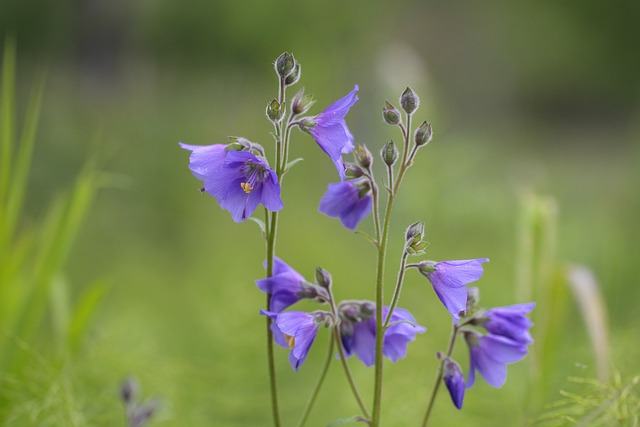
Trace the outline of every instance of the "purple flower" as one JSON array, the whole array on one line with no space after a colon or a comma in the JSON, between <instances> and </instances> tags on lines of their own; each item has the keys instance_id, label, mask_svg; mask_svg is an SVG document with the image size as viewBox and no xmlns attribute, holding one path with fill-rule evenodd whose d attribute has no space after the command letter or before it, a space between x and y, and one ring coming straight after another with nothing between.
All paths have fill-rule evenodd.
<instances>
[{"instance_id":1,"label":"purple flower","mask_svg":"<svg viewBox=\"0 0 640 427\"><path fill-rule=\"evenodd\" d=\"M216 199L222 209L228 210L235 222L243 222L251 215L261 202L269 211L277 211L283 208L283 203L280 197L280 187L276 173L269 167L265 160L257 157L250 152L240 151L226 151L225 145L197 146L179 143L182 148L191 152L189 167L195 177L204 181L204 190Z\"/></svg>"},{"instance_id":2,"label":"purple flower","mask_svg":"<svg viewBox=\"0 0 640 427\"><path fill-rule=\"evenodd\" d=\"M326 312L317 311L313 313L299 312L286 312L280 313L276 316L275 321L276 326L284 336L287 345L291 350L289 356L289 361L295 371L303 364L311 347L316 337L319 326L324 323L330 314ZM276 339L277 344L281 344Z\"/></svg>"},{"instance_id":3,"label":"purple flower","mask_svg":"<svg viewBox=\"0 0 640 427\"><path fill-rule=\"evenodd\" d=\"M440 262L424 261L418 270L430 280L438 297L452 316L455 322L459 321L460 313L466 311L466 306L468 291L465 285L473 282L479 279L483 273L482 263L490 261L486 258L478 258L480 259L445 261Z\"/></svg>"},{"instance_id":4,"label":"purple flower","mask_svg":"<svg viewBox=\"0 0 640 427\"><path fill-rule=\"evenodd\" d=\"M415 340L415 334L425 332L426 328L417 324L414 318L407 310L395 307L389 323L391 326L386 330L383 341L383 355L394 362L406 356L408 343ZM352 322L351 327L342 329L341 337L346 356L350 357L353 353L367 366L372 366L375 362L375 346L376 328L375 315L360 321ZM390 307L383 307L383 318L386 318Z\"/></svg>"},{"instance_id":5,"label":"purple flower","mask_svg":"<svg viewBox=\"0 0 640 427\"><path fill-rule=\"evenodd\" d=\"M261 291L272 295L271 296L270 311L278 313L284 310L297 302L303 298L298 294L304 290L302 284L306 280L297 272L280 259L275 256L273 268L273 275L267 278L258 280L255 283Z\"/></svg>"},{"instance_id":6,"label":"purple flower","mask_svg":"<svg viewBox=\"0 0 640 427\"><path fill-rule=\"evenodd\" d=\"M314 124L307 128L316 142L325 153L329 156L336 166L341 179L345 179L345 166L341 156L352 151L354 147L353 142L354 138L347 126L344 118L350 109L358 99L357 93L358 87L356 84L353 89L349 94L333 103L321 113L312 119Z\"/></svg>"},{"instance_id":7,"label":"purple flower","mask_svg":"<svg viewBox=\"0 0 640 427\"><path fill-rule=\"evenodd\" d=\"M285 336L277 326L275 321L279 313L264 310L260 310L260 314L268 317L271 319L270 328L272 332L275 343L282 347L288 348L288 344Z\"/></svg>"},{"instance_id":8,"label":"purple flower","mask_svg":"<svg viewBox=\"0 0 640 427\"><path fill-rule=\"evenodd\" d=\"M465 337L470 350L470 366L467 381L466 388L472 387L475 382L475 371L478 370L488 384L494 387L501 387L506 380L506 364L514 363L522 359L527 353L527 345L499 335L488 334L483 336L479 336L475 333L471 332L466 332Z\"/></svg>"},{"instance_id":9,"label":"purple flower","mask_svg":"<svg viewBox=\"0 0 640 427\"><path fill-rule=\"evenodd\" d=\"M343 225L347 228L353 230L357 227L358 223L370 213L372 206L372 198L369 190L362 193L356 181L344 181L339 183L329 184L328 190L321 199L319 207L319 211L331 217L339 217Z\"/></svg>"},{"instance_id":10,"label":"purple flower","mask_svg":"<svg viewBox=\"0 0 640 427\"><path fill-rule=\"evenodd\" d=\"M533 344L533 339L529 331L533 324L526 316L535 306L535 302L510 306L493 308L484 313L483 317L488 318L487 322L483 324L484 328L491 334L505 337L524 345Z\"/></svg>"},{"instance_id":11,"label":"purple flower","mask_svg":"<svg viewBox=\"0 0 640 427\"><path fill-rule=\"evenodd\" d=\"M461 409L463 401L465 389L465 384L463 375L460 366L450 358L446 357L444 361L443 369L445 386L446 385L452 400L457 409Z\"/></svg>"}]
</instances>

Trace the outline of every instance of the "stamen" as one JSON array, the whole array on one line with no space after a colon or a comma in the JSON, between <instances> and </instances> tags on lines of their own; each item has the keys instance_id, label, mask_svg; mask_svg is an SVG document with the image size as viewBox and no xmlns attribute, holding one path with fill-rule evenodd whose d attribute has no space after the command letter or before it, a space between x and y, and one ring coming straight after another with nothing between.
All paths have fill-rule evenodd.
<instances>
[{"instance_id":1,"label":"stamen","mask_svg":"<svg viewBox=\"0 0 640 427\"><path fill-rule=\"evenodd\" d=\"M249 182L242 182L240 185L244 192L248 194L254 189Z\"/></svg>"},{"instance_id":2,"label":"stamen","mask_svg":"<svg viewBox=\"0 0 640 427\"><path fill-rule=\"evenodd\" d=\"M293 336L288 335L284 334L285 340L290 349L294 349L293 348L295 344L295 337Z\"/></svg>"}]
</instances>

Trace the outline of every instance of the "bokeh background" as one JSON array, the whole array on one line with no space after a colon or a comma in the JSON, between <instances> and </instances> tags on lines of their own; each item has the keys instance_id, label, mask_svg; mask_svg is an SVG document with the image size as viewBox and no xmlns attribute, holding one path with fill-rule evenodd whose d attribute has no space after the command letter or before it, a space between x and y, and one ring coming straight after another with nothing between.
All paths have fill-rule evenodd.
<instances>
[{"instance_id":1,"label":"bokeh background","mask_svg":"<svg viewBox=\"0 0 640 427\"><path fill-rule=\"evenodd\" d=\"M252 282L263 276L264 246L255 223L237 224L209 197L198 194L199 182L187 171L188 155L176 143L202 144L225 143L227 135L240 135L269 147L272 140L263 107L278 94L272 62L282 51L292 51L302 66L301 85L316 98L315 114L359 84L361 97L346 119L357 140L375 153L390 139L400 140L397 131L381 122L383 101L395 102L408 84L422 99L417 119L433 122L435 138L420 154L399 196L392 227L388 286L392 281L405 227L418 219L427 223L430 259L491 258L479 286L485 307L537 300L534 350L526 361L509 367L508 383L494 390L481 381L467 393L464 410L457 411L442 393L434 414L433 425L563 425L562 416L544 420L565 389L582 395L605 389L588 381L623 384L639 373L638 331L640 180L640 3L633 1L408 1L197 1L1 0L0 34L15 37L18 55L16 99L21 122L33 81L46 74L43 104L20 231L40 222L59 193L68 192L89 158L96 155L100 176L96 196L55 279L63 282L71 306L97 281L106 291L91 313L77 351L61 348L52 329L53 303L44 306L36 335L16 338L3 328L3 347L12 347L22 361L20 370L4 370L1 377L2 417L7 426L123 425L124 417L117 386L129 374L141 380L144 397L161 397L163 404L152 426L254 426L270 424L262 318L257 314L265 299ZM305 158L286 178L277 254L309 279L318 265L332 272L338 298L374 299L374 250L366 240L317 212L318 201L337 173L307 134L295 133L291 156ZM412 311L429 330L410 346L406 361L385 365L384 420L388 426L414 425L421 419L436 367L435 351L444 350L451 322L424 278L410 271L400 305ZM322 334L299 374L291 372L284 349L277 354L284 422L293 425L315 380L327 338ZM322 425L358 412L336 362L308 425ZM575 279L576 266L585 266L598 287L586 304L577 301L591 279ZM366 397L370 395L373 372L354 360L351 365ZM454 354L466 370L466 350L461 345ZM372 233L372 224L364 222L361 229Z\"/></svg>"}]
</instances>

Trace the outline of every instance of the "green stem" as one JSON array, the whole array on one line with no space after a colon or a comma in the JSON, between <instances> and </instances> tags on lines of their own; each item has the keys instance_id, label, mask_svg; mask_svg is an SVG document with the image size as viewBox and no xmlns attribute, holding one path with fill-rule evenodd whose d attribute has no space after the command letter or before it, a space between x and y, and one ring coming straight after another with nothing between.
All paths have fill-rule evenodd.
<instances>
[{"instance_id":1,"label":"green stem","mask_svg":"<svg viewBox=\"0 0 640 427\"><path fill-rule=\"evenodd\" d=\"M399 126L402 132L403 138L403 153L401 165L394 185L391 189L388 197L381 236L378 240L379 244L378 251L377 269L376 278L376 332L374 386L374 396L371 427L380 427L382 392L383 368L383 344L384 332L383 325L382 312L384 300L384 271L389 230L392 208L400 185L406 171L411 164L411 157L409 157L409 134L411 127L411 116L407 114L407 125L406 129L401 123ZM378 215L377 206L374 215ZM388 316L390 317L392 313L390 310Z\"/></svg>"},{"instance_id":2,"label":"green stem","mask_svg":"<svg viewBox=\"0 0 640 427\"><path fill-rule=\"evenodd\" d=\"M366 418L370 418L370 415L358 390L348 365L344 352L341 340L339 331L338 326L333 327L334 334L334 338L338 349L339 357L341 361L348 382L350 386L354 396L363 414Z\"/></svg>"},{"instance_id":3,"label":"green stem","mask_svg":"<svg viewBox=\"0 0 640 427\"><path fill-rule=\"evenodd\" d=\"M334 341L332 336L329 340L329 346L326 358L321 373L310 397L301 416L298 427L303 427L306 422L317 397L318 393L321 388L327 373L332 360L333 360L333 353Z\"/></svg>"},{"instance_id":4,"label":"green stem","mask_svg":"<svg viewBox=\"0 0 640 427\"><path fill-rule=\"evenodd\" d=\"M384 323L384 330L386 330L389 324L390 320L399 300L401 292L404 276L406 269L406 263L408 256L407 251L403 249L403 253L400 264L400 268L398 272L397 280L390 306L386 319Z\"/></svg>"},{"instance_id":5,"label":"green stem","mask_svg":"<svg viewBox=\"0 0 640 427\"><path fill-rule=\"evenodd\" d=\"M446 358L450 357L453 351L455 344L456 338L460 329L460 327L453 324L452 331L449 342L447 351L446 356L442 358L440 364L431 394L429 400L426 412L422 422L421 427L426 427L431 414L432 409L441 383L443 378L444 371L443 367L446 360Z\"/></svg>"},{"instance_id":6,"label":"green stem","mask_svg":"<svg viewBox=\"0 0 640 427\"><path fill-rule=\"evenodd\" d=\"M273 334L270 327L272 320L268 317L266 317L267 353L269 378L270 380L270 388L272 412L274 427L280 427L280 421L278 403L276 375L274 355L274 345ZM273 276L273 263L274 259L278 216L277 212L272 212L269 227L269 231L267 242L267 277ZM271 294L267 294L266 299L266 310L270 310Z\"/></svg>"}]
</instances>

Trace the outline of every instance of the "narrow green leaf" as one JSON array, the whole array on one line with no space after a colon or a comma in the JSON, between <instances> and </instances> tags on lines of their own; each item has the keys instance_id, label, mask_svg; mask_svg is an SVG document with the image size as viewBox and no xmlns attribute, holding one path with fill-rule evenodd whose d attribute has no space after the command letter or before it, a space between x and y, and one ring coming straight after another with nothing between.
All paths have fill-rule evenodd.
<instances>
[{"instance_id":1,"label":"narrow green leaf","mask_svg":"<svg viewBox=\"0 0 640 427\"><path fill-rule=\"evenodd\" d=\"M38 125L44 87L44 79L42 76L34 85L27 110L26 117L20 140L16 157L15 168L8 191L9 190L6 213L6 232L5 239L10 244L20 214L27 189L28 179L32 156Z\"/></svg>"},{"instance_id":2,"label":"narrow green leaf","mask_svg":"<svg viewBox=\"0 0 640 427\"><path fill-rule=\"evenodd\" d=\"M76 354L87 334L87 331L91 326L99 308L108 290L108 286L103 281L98 281L89 286L80 297L74 308L69 321L67 337L68 337L67 346L71 354Z\"/></svg>"},{"instance_id":3,"label":"narrow green leaf","mask_svg":"<svg viewBox=\"0 0 640 427\"><path fill-rule=\"evenodd\" d=\"M266 237L266 227L265 222L257 218L251 217L248 219L256 223L260 228L262 232L263 237Z\"/></svg>"},{"instance_id":4,"label":"narrow green leaf","mask_svg":"<svg viewBox=\"0 0 640 427\"><path fill-rule=\"evenodd\" d=\"M6 201L6 196L11 172L12 146L14 142L15 112L15 86L16 64L16 52L15 39L12 37L8 37L5 41L2 71L2 97L1 101L2 115L0 145L0 215L2 215ZM2 216L0 216L0 224L4 223Z\"/></svg>"},{"instance_id":5,"label":"narrow green leaf","mask_svg":"<svg viewBox=\"0 0 640 427\"><path fill-rule=\"evenodd\" d=\"M332 422L327 425L327 427L332 427L351 423L362 422L366 422L366 420L360 416L355 416L353 417L340 419Z\"/></svg>"}]
</instances>

